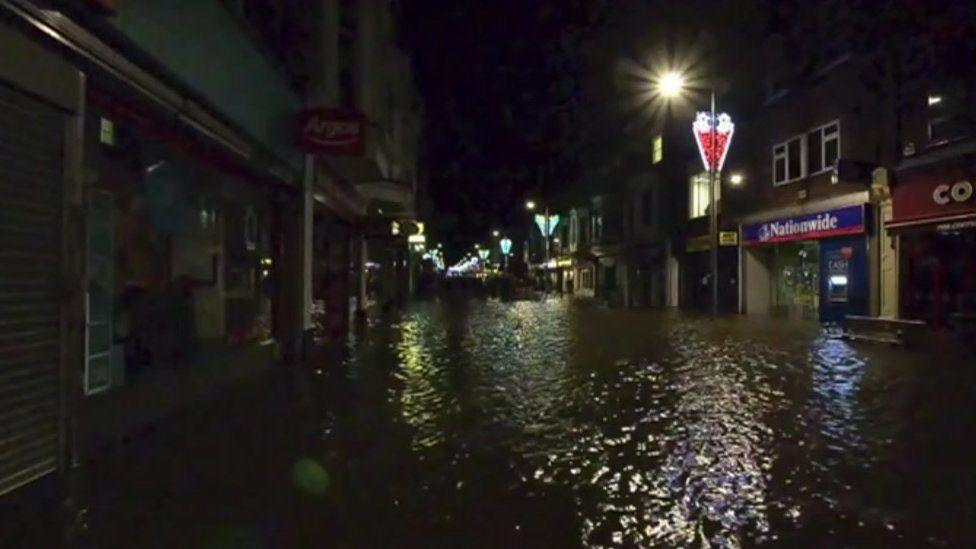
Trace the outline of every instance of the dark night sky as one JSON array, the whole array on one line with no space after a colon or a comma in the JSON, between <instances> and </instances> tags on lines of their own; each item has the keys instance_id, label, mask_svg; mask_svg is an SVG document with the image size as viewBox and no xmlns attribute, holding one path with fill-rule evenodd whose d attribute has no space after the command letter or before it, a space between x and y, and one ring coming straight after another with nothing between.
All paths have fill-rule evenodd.
<instances>
[{"instance_id":1,"label":"dark night sky","mask_svg":"<svg viewBox=\"0 0 976 549\"><path fill-rule=\"evenodd\" d=\"M418 87L425 104L426 123L424 153L432 211L427 217L435 222L433 230L458 246L486 240L489 230L525 224L524 198L539 195L537 168L551 164L558 151L558 141L580 95L581 66L577 44L580 36L597 22L602 10L600 2L573 0L494 0L490 1L410 0L403 3L402 31L412 55Z\"/></svg>"}]
</instances>

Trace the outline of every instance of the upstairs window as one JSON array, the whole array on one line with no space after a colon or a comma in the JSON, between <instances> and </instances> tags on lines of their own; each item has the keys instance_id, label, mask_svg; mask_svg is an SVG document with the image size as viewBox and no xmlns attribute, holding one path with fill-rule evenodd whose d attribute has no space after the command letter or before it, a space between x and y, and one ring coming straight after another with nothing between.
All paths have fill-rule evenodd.
<instances>
[{"instance_id":1,"label":"upstairs window","mask_svg":"<svg viewBox=\"0 0 976 549\"><path fill-rule=\"evenodd\" d=\"M840 141L839 122L833 122L807 133L807 175L815 175L832 169L839 155Z\"/></svg>"},{"instance_id":2,"label":"upstairs window","mask_svg":"<svg viewBox=\"0 0 976 549\"><path fill-rule=\"evenodd\" d=\"M594 213L591 217L591 230L592 242L597 243L602 240L603 232L603 221L602 216Z\"/></svg>"},{"instance_id":3,"label":"upstairs window","mask_svg":"<svg viewBox=\"0 0 976 549\"><path fill-rule=\"evenodd\" d=\"M663 159L663 136L659 134L653 138L652 162L654 164L659 164Z\"/></svg>"},{"instance_id":4,"label":"upstairs window","mask_svg":"<svg viewBox=\"0 0 976 549\"><path fill-rule=\"evenodd\" d=\"M929 139L930 145L938 145L964 138L973 133L973 123L967 116L956 114L947 116L934 118L929 121Z\"/></svg>"},{"instance_id":5,"label":"upstairs window","mask_svg":"<svg viewBox=\"0 0 976 549\"><path fill-rule=\"evenodd\" d=\"M778 144L773 147L773 181L774 185L781 185L795 181L803 177L803 160L802 156L803 148L804 136L800 135L793 138L785 142Z\"/></svg>"},{"instance_id":6,"label":"upstairs window","mask_svg":"<svg viewBox=\"0 0 976 549\"><path fill-rule=\"evenodd\" d=\"M709 211L709 192L710 176L708 172L702 172L691 177L689 181L689 218L692 219L708 215ZM719 200L721 195L721 186L716 184L716 200Z\"/></svg>"},{"instance_id":7,"label":"upstairs window","mask_svg":"<svg viewBox=\"0 0 976 549\"><path fill-rule=\"evenodd\" d=\"M938 90L930 92L927 99L928 119L928 134L929 146L936 146L974 135L976 128L972 118L966 114L967 92L962 86L947 84Z\"/></svg>"}]
</instances>

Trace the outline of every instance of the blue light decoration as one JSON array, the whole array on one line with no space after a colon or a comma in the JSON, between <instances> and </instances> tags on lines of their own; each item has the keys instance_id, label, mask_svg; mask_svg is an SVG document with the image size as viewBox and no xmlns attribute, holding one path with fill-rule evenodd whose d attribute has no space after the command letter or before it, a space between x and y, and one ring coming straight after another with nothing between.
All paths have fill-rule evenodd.
<instances>
[{"instance_id":1,"label":"blue light decoration","mask_svg":"<svg viewBox=\"0 0 976 549\"><path fill-rule=\"evenodd\" d=\"M510 253L512 246L512 241L507 237L501 239L499 243L502 254L507 255Z\"/></svg>"},{"instance_id":2,"label":"blue light decoration","mask_svg":"<svg viewBox=\"0 0 976 549\"><path fill-rule=\"evenodd\" d=\"M536 214L534 217L535 222L539 228L540 232L543 236L551 236L559 222L560 218L559 214L553 214L548 217L548 235L546 231L546 216L542 214Z\"/></svg>"}]
</instances>

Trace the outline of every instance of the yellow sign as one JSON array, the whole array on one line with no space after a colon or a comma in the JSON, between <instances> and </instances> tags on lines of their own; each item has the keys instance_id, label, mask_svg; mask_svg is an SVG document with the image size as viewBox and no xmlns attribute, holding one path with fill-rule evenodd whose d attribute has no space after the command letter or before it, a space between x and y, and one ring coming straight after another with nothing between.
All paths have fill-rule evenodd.
<instances>
[{"instance_id":1,"label":"yellow sign","mask_svg":"<svg viewBox=\"0 0 976 549\"><path fill-rule=\"evenodd\" d=\"M739 242L738 241L738 232L734 231L721 231L719 234L719 242L720 246L737 246Z\"/></svg>"},{"instance_id":2,"label":"yellow sign","mask_svg":"<svg viewBox=\"0 0 976 549\"><path fill-rule=\"evenodd\" d=\"M572 266L572 259L566 258L562 258L564 259L559 259L557 262L557 266L560 267L567 267Z\"/></svg>"},{"instance_id":3,"label":"yellow sign","mask_svg":"<svg viewBox=\"0 0 976 549\"><path fill-rule=\"evenodd\" d=\"M704 235L700 236L686 238L686 252L691 253L705 251L710 249L710 240L708 235Z\"/></svg>"}]
</instances>

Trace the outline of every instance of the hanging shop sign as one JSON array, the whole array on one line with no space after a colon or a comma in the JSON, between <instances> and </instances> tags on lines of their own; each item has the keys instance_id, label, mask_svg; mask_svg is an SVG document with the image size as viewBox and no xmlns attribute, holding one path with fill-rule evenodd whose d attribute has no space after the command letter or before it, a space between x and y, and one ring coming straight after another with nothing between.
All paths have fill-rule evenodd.
<instances>
[{"instance_id":1,"label":"hanging shop sign","mask_svg":"<svg viewBox=\"0 0 976 549\"><path fill-rule=\"evenodd\" d=\"M834 236L863 233L865 229L863 204L848 207L763 222L742 226L742 244L746 246L773 243L824 238Z\"/></svg>"},{"instance_id":2,"label":"hanging shop sign","mask_svg":"<svg viewBox=\"0 0 976 549\"><path fill-rule=\"evenodd\" d=\"M714 117L708 112L698 112L693 125L693 132L706 171L722 171L731 142L734 131L734 126L729 115L725 113L718 114Z\"/></svg>"},{"instance_id":3,"label":"hanging shop sign","mask_svg":"<svg viewBox=\"0 0 976 549\"><path fill-rule=\"evenodd\" d=\"M365 149L365 116L362 112L350 110L321 108L304 110L300 113L299 120L300 133L299 140L301 149L308 154L342 156L363 156Z\"/></svg>"},{"instance_id":4,"label":"hanging shop sign","mask_svg":"<svg viewBox=\"0 0 976 549\"><path fill-rule=\"evenodd\" d=\"M737 246L739 242L738 241L738 232L734 231L719 231L719 246Z\"/></svg>"},{"instance_id":5,"label":"hanging shop sign","mask_svg":"<svg viewBox=\"0 0 976 549\"><path fill-rule=\"evenodd\" d=\"M893 229L927 225L954 226L965 228L967 223L976 219L976 169L963 165L945 165L929 169L900 174L892 190L892 220L886 223L886 228Z\"/></svg>"}]
</instances>

